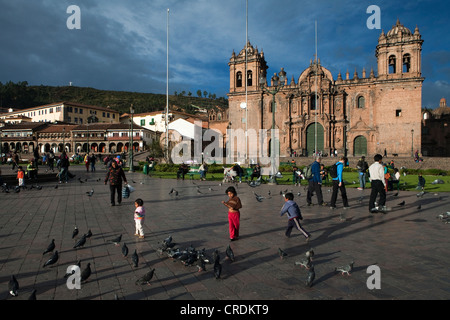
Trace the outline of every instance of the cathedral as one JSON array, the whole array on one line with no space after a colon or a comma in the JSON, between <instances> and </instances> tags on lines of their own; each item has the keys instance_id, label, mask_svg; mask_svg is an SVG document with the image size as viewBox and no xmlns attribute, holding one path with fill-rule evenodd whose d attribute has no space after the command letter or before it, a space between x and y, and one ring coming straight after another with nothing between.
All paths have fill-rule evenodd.
<instances>
[{"instance_id":1,"label":"cathedral","mask_svg":"<svg viewBox=\"0 0 450 320\"><path fill-rule=\"evenodd\" d=\"M282 69L268 80L268 65L263 54L249 42L237 55L234 51L229 62L230 78L228 128L236 130L266 130L266 146L259 146L269 152L272 145L277 146L280 157L305 156L312 156L315 150L326 155L335 154L358 157L362 155L371 156L377 153L390 155L410 156L412 151L421 147L422 94L421 51L423 41L417 26L413 32L398 21L388 33L381 32L376 46L377 70L341 74L334 78L331 72L322 64L320 59L311 60L308 67L296 78L287 74L287 70ZM278 130L277 144L271 144L271 127Z\"/></svg>"}]
</instances>

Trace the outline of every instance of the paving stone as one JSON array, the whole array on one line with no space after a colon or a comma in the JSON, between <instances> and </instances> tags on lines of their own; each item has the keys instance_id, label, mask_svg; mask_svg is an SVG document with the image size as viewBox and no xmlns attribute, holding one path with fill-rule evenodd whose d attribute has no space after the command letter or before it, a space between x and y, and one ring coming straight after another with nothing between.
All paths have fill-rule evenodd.
<instances>
[{"instance_id":1,"label":"paving stone","mask_svg":"<svg viewBox=\"0 0 450 320\"><path fill-rule=\"evenodd\" d=\"M137 173L127 173L127 178L137 190L119 206L109 207L109 187L104 185L105 170L98 167L96 173L86 173L82 166L71 166L77 177L66 184L57 184L57 180L42 182L43 190L23 190L19 193L0 194L0 285L0 300L25 300L34 288L40 300L134 300L343 300L424 300L431 299L446 300L450 298L450 281L448 275L450 251L446 241L450 225L436 219L437 214L448 211L450 200L449 194L441 193L441 200L431 192L420 201L424 204L421 212L417 212L417 193L403 191L395 198L388 193L387 204L393 208L385 215L368 213L368 192L364 193L363 204L356 203L361 193L355 189L347 189L351 208L345 211L346 221L339 220L342 208L338 198L338 209L332 211L327 207L306 207L304 187L262 185L257 188L252 188L243 183L236 186L242 201L240 240L229 243L227 212L221 201L226 199L225 190L228 185L219 186L218 182L156 179ZM157 252L161 241L171 234L180 250L192 245L197 249L205 249L210 257L216 248L220 253L223 270L221 279L215 279L212 264L206 264L206 271L198 273L197 266L187 267ZM294 229L289 239L283 235L288 220L278 214L284 202L279 192L287 188L303 194L295 197L304 217L302 224L313 236L311 242L306 242L302 234ZM91 262L92 275L80 290L70 290L64 278L67 268L81 259L82 271ZM145 224L146 238L141 240L134 236L134 202L135 198L143 198L147 213ZM315 251L314 260L316 279L311 288L305 288L306 270L294 264L311 248ZM366 283L369 275L366 268L375 264L381 269L381 289L368 289ZM53 238L61 257L56 265L42 268L49 255L41 255ZM12 273L17 276L23 294L15 298L8 295L5 289ZM137 286L134 282L151 268L155 268L155 274L150 285ZM342 276L334 269L353 260L355 264L351 276ZM91 228L93 235L82 248L73 249L75 242ZM230 243L237 258L233 263L226 259L225 250ZM140 261L138 268L133 267L130 256L136 248ZM256 201L253 191L266 196L270 190L272 195L261 202ZM117 247L109 241L121 233L123 242ZM125 241L130 252L127 258L122 256L121 247ZM289 253L282 261L278 255L278 247ZM75 224L81 233L73 240L71 236ZM179 191L179 197L168 195L171 187ZM324 187L324 201L329 201L331 196ZM85 195L91 188L95 190L92 198ZM395 205L404 200L407 206L399 207ZM78 182L78 177L89 180L85 183Z\"/></svg>"}]
</instances>

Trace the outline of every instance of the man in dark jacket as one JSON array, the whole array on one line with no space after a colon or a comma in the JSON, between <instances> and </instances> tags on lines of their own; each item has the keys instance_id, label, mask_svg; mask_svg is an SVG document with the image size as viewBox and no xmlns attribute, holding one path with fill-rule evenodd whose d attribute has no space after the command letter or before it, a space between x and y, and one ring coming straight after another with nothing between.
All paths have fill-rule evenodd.
<instances>
[{"instance_id":1,"label":"man in dark jacket","mask_svg":"<svg viewBox=\"0 0 450 320\"><path fill-rule=\"evenodd\" d=\"M111 164L111 167L108 171L104 182L106 186L109 179L110 185L110 194L111 206L115 206L115 192L117 192L118 198L118 205L120 205L122 200L122 179L127 185L127 180L125 176L124 172L122 168L118 166L117 162L114 159Z\"/></svg>"},{"instance_id":2,"label":"man in dark jacket","mask_svg":"<svg viewBox=\"0 0 450 320\"><path fill-rule=\"evenodd\" d=\"M311 177L308 181L307 202L307 206L312 206L312 198L313 192L315 192L317 196L319 206L320 205L325 206L328 204L323 201L322 189L321 188L322 184L322 180L320 172L320 166L321 158L320 156L316 156L316 158L311 167L312 175L312 179Z\"/></svg>"}]
</instances>

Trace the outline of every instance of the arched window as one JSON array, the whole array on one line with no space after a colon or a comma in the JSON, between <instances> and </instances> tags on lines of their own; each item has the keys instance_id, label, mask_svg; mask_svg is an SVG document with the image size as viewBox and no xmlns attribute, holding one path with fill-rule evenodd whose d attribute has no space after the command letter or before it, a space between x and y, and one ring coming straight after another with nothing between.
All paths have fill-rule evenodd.
<instances>
[{"instance_id":1,"label":"arched window","mask_svg":"<svg viewBox=\"0 0 450 320\"><path fill-rule=\"evenodd\" d=\"M388 60L389 68L389 74L392 74L396 73L396 59L395 55L391 55L391 57L390 55Z\"/></svg>"},{"instance_id":2,"label":"arched window","mask_svg":"<svg viewBox=\"0 0 450 320\"><path fill-rule=\"evenodd\" d=\"M236 77L236 87L242 87L242 72L237 72Z\"/></svg>"},{"instance_id":3,"label":"arched window","mask_svg":"<svg viewBox=\"0 0 450 320\"><path fill-rule=\"evenodd\" d=\"M363 96L359 96L361 97L358 97L357 106L357 108L361 109L365 108L365 98Z\"/></svg>"},{"instance_id":4,"label":"arched window","mask_svg":"<svg viewBox=\"0 0 450 320\"><path fill-rule=\"evenodd\" d=\"M411 63L411 58L410 54L405 54L403 57L403 69L402 67L403 73L408 73L410 71Z\"/></svg>"},{"instance_id":5,"label":"arched window","mask_svg":"<svg viewBox=\"0 0 450 320\"><path fill-rule=\"evenodd\" d=\"M252 78L253 80L252 72L253 71L249 70L247 72L247 85L248 87L252 86Z\"/></svg>"}]
</instances>

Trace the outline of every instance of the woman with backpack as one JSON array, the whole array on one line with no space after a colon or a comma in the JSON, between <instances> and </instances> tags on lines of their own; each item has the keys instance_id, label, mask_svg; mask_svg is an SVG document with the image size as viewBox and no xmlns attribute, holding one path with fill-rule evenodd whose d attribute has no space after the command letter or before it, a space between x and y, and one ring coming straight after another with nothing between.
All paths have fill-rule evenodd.
<instances>
[{"instance_id":1,"label":"woman with backpack","mask_svg":"<svg viewBox=\"0 0 450 320\"><path fill-rule=\"evenodd\" d=\"M346 192L345 184L343 180L343 169L346 158L342 156L339 161L331 166L330 171L330 176L332 177L333 187L332 195L331 199L330 208L335 210L336 206L337 195L339 190L341 191L342 201L343 199L344 210L349 208L348 200Z\"/></svg>"}]
</instances>

